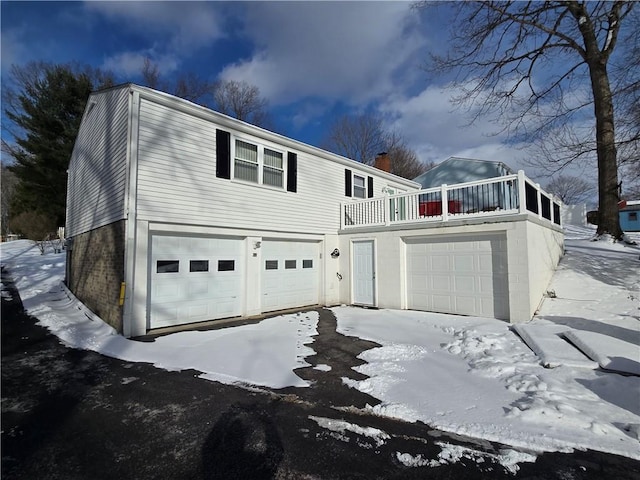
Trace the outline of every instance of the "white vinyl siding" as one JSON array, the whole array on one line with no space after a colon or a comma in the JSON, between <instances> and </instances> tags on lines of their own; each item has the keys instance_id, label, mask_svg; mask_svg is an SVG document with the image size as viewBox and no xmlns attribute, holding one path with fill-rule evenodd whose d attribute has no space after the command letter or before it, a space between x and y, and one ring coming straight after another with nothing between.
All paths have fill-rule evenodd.
<instances>
[{"instance_id":1,"label":"white vinyl siding","mask_svg":"<svg viewBox=\"0 0 640 480\"><path fill-rule=\"evenodd\" d=\"M138 151L138 189L137 212L139 220L233 228L246 228L285 232L301 232L319 234L338 231L340 224L340 202L344 201L344 165L297 150L293 150L258 137L242 134L242 141L258 146L259 158L261 148L282 153L282 161L285 168L287 152L292 151L297 154L297 193L234 179L229 180L216 177L216 127L231 132L233 148L237 139L236 132L199 117L175 110L143 98L140 107L140 129ZM268 167L273 169L275 179L277 164L269 153ZM365 177L373 173L360 172L355 161L352 169ZM235 162L238 152L232 152L231 163ZM378 179L380 184L389 184L388 180Z\"/></svg>"},{"instance_id":2,"label":"white vinyl siding","mask_svg":"<svg viewBox=\"0 0 640 480\"><path fill-rule=\"evenodd\" d=\"M75 143L69 166L67 206L66 236L71 237L125 218L125 205L126 183L129 88L121 88L94 94L89 98L85 115Z\"/></svg>"}]
</instances>

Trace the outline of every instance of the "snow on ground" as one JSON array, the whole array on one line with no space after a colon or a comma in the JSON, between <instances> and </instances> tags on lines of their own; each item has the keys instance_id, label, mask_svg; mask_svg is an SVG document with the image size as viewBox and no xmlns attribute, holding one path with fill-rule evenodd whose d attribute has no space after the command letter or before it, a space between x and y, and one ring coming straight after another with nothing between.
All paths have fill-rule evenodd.
<instances>
[{"instance_id":1,"label":"snow on ground","mask_svg":"<svg viewBox=\"0 0 640 480\"><path fill-rule=\"evenodd\" d=\"M381 346L360 354L367 363L355 369L370 377L360 382L345 378L343 383L378 398L382 403L370 409L372 413L423 422L446 431L513 446L493 457L510 471L517 471L517 462L534 461L536 452L592 449L640 459L640 377L622 375L595 368L595 361L605 367L632 369L640 359L640 321L638 317L640 250L605 241L591 242L592 230L575 228L567 231L565 255L549 289L555 291L555 298L546 298L536 317L525 325L539 355L535 354L507 324L499 320L410 311L368 310L351 307L334 308L340 333L378 342ZM316 312L280 316L251 325L201 332L182 332L162 337L151 343L136 342L123 338L87 310L60 284L64 274L64 254L42 254L27 241L2 244L2 260L12 275L27 310L70 347L89 349L129 361L143 361L171 370L192 368L201 372L201 377L227 383L241 383L277 387L309 385L293 373L314 353L311 347L318 320ZM397 458L403 464L436 466L465 458L482 463L488 454L442 443L440 456L436 461L398 451ZM335 437L349 431L370 439L376 446L385 441L387 433L337 420L316 417L312 418ZM589 359L565 340L573 332L573 341L595 358ZM330 372L330 365L317 365L317 370Z\"/></svg>"},{"instance_id":2,"label":"snow on ground","mask_svg":"<svg viewBox=\"0 0 640 480\"><path fill-rule=\"evenodd\" d=\"M365 427L344 421L323 417L309 416L309 418L317 423L321 427L338 434L337 438L348 441L347 437L344 436L344 432L349 431L368 438L374 442L376 447L383 445L390 437L387 433L379 429L371 427Z\"/></svg>"},{"instance_id":3,"label":"snow on ground","mask_svg":"<svg viewBox=\"0 0 640 480\"><path fill-rule=\"evenodd\" d=\"M403 464L409 467L426 466L435 467L448 464L455 463L464 458L472 460L478 463L483 463L487 460L492 460L504 466L506 470L514 474L519 470L519 463L528 462L535 462L537 456L508 449L501 451L497 454L490 454L465 447L444 442L435 442L441 449L437 460L431 460L424 458L421 454L413 455L406 453L396 452L396 458Z\"/></svg>"},{"instance_id":4,"label":"snow on ground","mask_svg":"<svg viewBox=\"0 0 640 480\"><path fill-rule=\"evenodd\" d=\"M370 377L361 381L342 379L346 384L383 401L370 409L374 413L414 421L421 421L446 431L502 443L530 451L566 451L589 448L640 459L640 378L592 369L597 366L581 353L585 364L576 368L573 358L567 359L566 351L575 348L561 338L539 344L561 351L544 351L555 369L544 368L540 358L529 349L507 324L498 320L406 311L381 310L377 311L340 307L332 309L338 318L338 332L378 342L381 346L359 355L367 363L355 369ZM535 338L538 325L547 336L549 326L564 331L573 331L583 342L585 351L595 350L600 357L614 359L608 363L631 372L640 360L638 295L640 280L640 250L606 241L590 242L593 232L588 229L572 229L567 237L566 254L550 286L557 298L546 298L538 315L526 325ZM602 358L592 358L602 364Z\"/></svg>"},{"instance_id":5,"label":"snow on ground","mask_svg":"<svg viewBox=\"0 0 640 480\"><path fill-rule=\"evenodd\" d=\"M129 340L116 333L112 328L86 310L61 284L64 275L65 254L48 253L42 256L37 248L30 248L28 241L16 241L2 244L2 263L6 264L20 293L25 309L69 347L91 350L130 362L147 362L168 370L180 370L193 369L201 372L200 377L225 383L240 383L277 388L291 386L304 387L310 385L292 371L310 365L303 359L315 353L308 345L317 333L318 312L297 313L264 320L260 323L208 331L187 331L160 337L151 343Z\"/></svg>"}]
</instances>

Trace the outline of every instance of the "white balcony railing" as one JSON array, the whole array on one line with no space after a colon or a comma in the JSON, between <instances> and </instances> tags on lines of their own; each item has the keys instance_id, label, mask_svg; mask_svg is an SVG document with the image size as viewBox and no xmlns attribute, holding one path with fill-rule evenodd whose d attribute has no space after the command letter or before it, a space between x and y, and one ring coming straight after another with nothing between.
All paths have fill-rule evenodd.
<instances>
[{"instance_id":1,"label":"white balcony railing","mask_svg":"<svg viewBox=\"0 0 640 480\"><path fill-rule=\"evenodd\" d=\"M461 219L494 216L506 216L529 212L539 216L543 220L560 225L560 203L525 176L523 170L516 174L478 181L449 185L406 193L390 195L341 204L341 228L346 229L358 227L383 226L421 222L425 223L446 222L452 219Z\"/></svg>"}]
</instances>

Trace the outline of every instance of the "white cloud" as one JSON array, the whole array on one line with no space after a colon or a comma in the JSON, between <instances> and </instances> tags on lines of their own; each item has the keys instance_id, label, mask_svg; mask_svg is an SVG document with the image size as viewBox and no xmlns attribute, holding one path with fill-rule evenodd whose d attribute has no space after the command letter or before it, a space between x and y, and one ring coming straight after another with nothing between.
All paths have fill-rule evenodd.
<instances>
[{"instance_id":1,"label":"white cloud","mask_svg":"<svg viewBox=\"0 0 640 480\"><path fill-rule=\"evenodd\" d=\"M134 34L148 41L150 46L120 52L109 57L103 63L103 67L125 75L139 74L145 58L149 58L157 66L161 74L170 74L179 68L181 58L191 55L197 49L209 46L216 40L224 37L223 24L224 17L220 12L220 4L208 2L85 2L85 9L91 15L98 14L108 19L129 34Z\"/></svg>"},{"instance_id":2,"label":"white cloud","mask_svg":"<svg viewBox=\"0 0 640 480\"><path fill-rule=\"evenodd\" d=\"M471 117L467 110L456 108L450 101L459 91L449 86L429 86L415 96L409 96L399 93L389 98L380 105L379 109L390 121L390 127L402 135L410 146L415 149L422 160L438 162L452 156L460 156L504 161L514 155L513 151L506 153L505 134L499 134L499 127L484 120L470 124Z\"/></svg>"},{"instance_id":3,"label":"white cloud","mask_svg":"<svg viewBox=\"0 0 640 480\"><path fill-rule=\"evenodd\" d=\"M223 16L219 13L220 7L213 2L85 2L85 8L91 12L96 12L129 28L141 35L157 39L159 34L166 35L166 42L169 49L175 52L207 45L213 41L224 36L222 25Z\"/></svg>"},{"instance_id":4,"label":"white cloud","mask_svg":"<svg viewBox=\"0 0 640 480\"><path fill-rule=\"evenodd\" d=\"M340 99L353 105L361 104L388 94L396 87L396 77L400 70L417 69L417 51L425 42L417 26L417 16L406 2L315 2L276 2L246 4L245 34L256 46L256 53L250 58L227 67L220 76L227 79L245 80L258 86L263 94L273 103L291 103L306 96L325 97L328 101Z\"/></svg>"}]
</instances>

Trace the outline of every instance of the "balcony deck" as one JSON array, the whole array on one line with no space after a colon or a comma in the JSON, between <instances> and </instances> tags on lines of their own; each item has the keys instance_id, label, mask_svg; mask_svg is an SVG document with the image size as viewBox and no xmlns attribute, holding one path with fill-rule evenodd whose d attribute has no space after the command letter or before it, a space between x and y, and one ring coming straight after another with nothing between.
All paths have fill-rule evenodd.
<instances>
[{"instance_id":1,"label":"balcony deck","mask_svg":"<svg viewBox=\"0 0 640 480\"><path fill-rule=\"evenodd\" d=\"M361 227L404 225L409 224L422 224L426 227L438 225L456 219L470 219L488 217L499 217L508 222L508 217L530 212L551 225L561 226L561 210L559 201L543 190L535 183L526 177L522 170L517 174L452 185L444 185L434 188L355 201L341 203L341 229L346 230Z\"/></svg>"}]
</instances>

